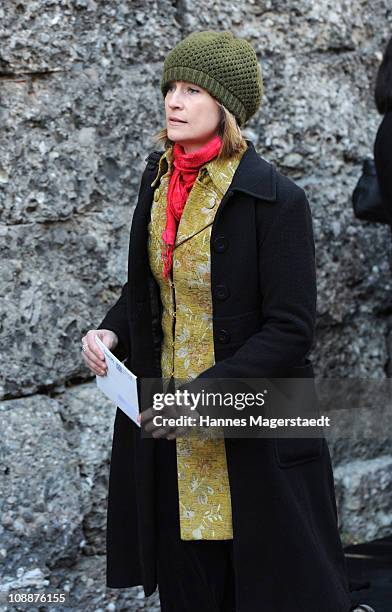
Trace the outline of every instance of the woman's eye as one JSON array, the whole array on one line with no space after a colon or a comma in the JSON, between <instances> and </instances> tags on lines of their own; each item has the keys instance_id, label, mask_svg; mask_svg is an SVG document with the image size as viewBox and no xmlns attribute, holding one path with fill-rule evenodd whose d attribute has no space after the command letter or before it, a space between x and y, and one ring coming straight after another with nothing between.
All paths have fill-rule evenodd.
<instances>
[{"instance_id":1,"label":"woman's eye","mask_svg":"<svg viewBox=\"0 0 392 612\"><path fill-rule=\"evenodd\" d=\"M194 88L188 87L188 90L194 92L199 92L200 90ZM173 85L169 85L167 91L169 91L173 90L175 86Z\"/></svg>"}]
</instances>

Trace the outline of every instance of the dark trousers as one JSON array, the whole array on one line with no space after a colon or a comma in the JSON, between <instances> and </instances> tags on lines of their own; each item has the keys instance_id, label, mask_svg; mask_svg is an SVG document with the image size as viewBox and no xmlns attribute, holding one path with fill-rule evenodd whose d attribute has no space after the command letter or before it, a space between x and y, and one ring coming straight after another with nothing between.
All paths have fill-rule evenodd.
<instances>
[{"instance_id":1,"label":"dark trousers","mask_svg":"<svg viewBox=\"0 0 392 612\"><path fill-rule=\"evenodd\" d=\"M156 516L158 531L157 570L159 594L162 612L235 612L235 599L232 548L232 540L209 541L205 540L184 541L180 539L176 450L176 442L162 439L157 441L156 456L157 494Z\"/></svg>"}]
</instances>

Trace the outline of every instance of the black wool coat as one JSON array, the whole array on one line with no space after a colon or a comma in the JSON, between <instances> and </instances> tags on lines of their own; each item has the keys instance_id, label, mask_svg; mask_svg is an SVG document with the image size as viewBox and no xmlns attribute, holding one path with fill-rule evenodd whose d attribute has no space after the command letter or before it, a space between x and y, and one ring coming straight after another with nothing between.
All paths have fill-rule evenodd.
<instances>
[{"instance_id":1,"label":"black wool coat","mask_svg":"<svg viewBox=\"0 0 392 612\"><path fill-rule=\"evenodd\" d=\"M384 115L378 129L374 145L374 158L380 189L389 212L392 216L392 152L391 148L392 136L392 110Z\"/></svg>"},{"instance_id":2,"label":"black wool coat","mask_svg":"<svg viewBox=\"0 0 392 612\"><path fill-rule=\"evenodd\" d=\"M211 279L215 365L203 372L203 376L223 378L251 378L294 376L298 378L314 377L312 366L306 356L312 345L316 314L315 249L310 208L303 190L288 178L283 176L257 153L252 142L247 140L248 146L214 218L211 234ZM233 543L237 612L347 612L350 608L350 597L344 557L338 532L334 486L329 451L324 438L292 439L244 439L224 438L232 503ZM107 534L107 587L119 588L143 585L146 597L157 589L156 559L154 456L157 440L140 437L140 430L118 407L115 420L109 484ZM162 334L159 289L150 270L147 249L147 229L153 197L151 183L156 175L161 151L148 155L132 222L129 252L129 274L118 301L108 312L98 328L114 330L120 339L115 354L139 377L159 378Z\"/></svg>"}]
</instances>

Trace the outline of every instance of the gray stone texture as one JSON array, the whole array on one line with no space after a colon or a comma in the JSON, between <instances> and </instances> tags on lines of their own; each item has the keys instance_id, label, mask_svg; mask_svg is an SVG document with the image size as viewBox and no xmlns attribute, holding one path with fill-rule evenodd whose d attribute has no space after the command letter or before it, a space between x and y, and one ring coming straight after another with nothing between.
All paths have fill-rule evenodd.
<instances>
[{"instance_id":1,"label":"gray stone texture","mask_svg":"<svg viewBox=\"0 0 392 612\"><path fill-rule=\"evenodd\" d=\"M316 242L318 285L318 313L316 339L311 355L318 377L382 378L392 373L391 233L387 227L361 223L352 216L351 193L360 174L363 157L370 157L380 118L372 101L375 75L392 26L390 0L318 0L251 0L236 2L179 1L17 0L0 5L0 270L2 357L0 392L1 449L0 554L3 562L0 589L51 586L69 589L74 610L159 609L156 595L144 601L141 589L105 590L105 521L110 451L114 409L99 393L81 357L81 336L97 325L118 297L126 278L129 231L145 157L155 147L152 135L164 126L164 107L159 85L163 61L168 51L186 34L201 29L231 30L254 45L263 70L265 91L262 107L243 130L261 154L306 189L312 211ZM352 542L390 534L392 505L390 409L384 410L386 434L378 439L333 440L331 444L342 533Z\"/></svg>"},{"instance_id":2,"label":"gray stone texture","mask_svg":"<svg viewBox=\"0 0 392 612\"><path fill-rule=\"evenodd\" d=\"M0 430L2 434L0 446L0 557L2 564L0 580L0 611L7 609L1 605L1 594L11 589L35 592L55 589L69 594L67 606L61 609L78 610L145 609L158 610L157 594L145 600L142 588L127 589L120 593L105 586L105 529L110 451L115 407L104 398L93 381L65 389L54 398L39 394L0 402Z\"/></svg>"},{"instance_id":3,"label":"gray stone texture","mask_svg":"<svg viewBox=\"0 0 392 612\"><path fill-rule=\"evenodd\" d=\"M340 527L346 543L368 541L390 535L392 519L391 497L392 485L392 459L390 455L364 460L354 460L338 466L334 471L336 494Z\"/></svg>"}]
</instances>

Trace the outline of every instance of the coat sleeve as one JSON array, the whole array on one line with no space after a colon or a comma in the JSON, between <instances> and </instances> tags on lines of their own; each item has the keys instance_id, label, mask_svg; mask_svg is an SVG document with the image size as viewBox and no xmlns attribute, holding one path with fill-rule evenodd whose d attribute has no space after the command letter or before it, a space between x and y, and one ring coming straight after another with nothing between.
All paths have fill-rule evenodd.
<instances>
[{"instance_id":1,"label":"coat sleeve","mask_svg":"<svg viewBox=\"0 0 392 612\"><path fill-rule=\"evenodd\" d=\"M284 201L259 247L259 279L262 297L262 325L260 330L249 338L233 355L220 361L200 374L198 378L252 378L285 376L293 366L301 364L312 345L315 325L317 292L316 287L315 247L310 207L304 191L296 185L292 185L291 190L292 196Z\"/></svg>"},{"instance_id":2,"label":"coat sleeve","mask_svg":"<svg viewBox=\"0 0 392 612\"><path fill-rule=\"evenodd\" d=\"M100 324L96 329L107 329L116 333L118 337L119 342L113 353L118 359L123 360L130 355L130 338L127 313L127 304L128 282L126 282L122 288L121 294L118 300L110 309Z\"/></svg>"}]
</instances>

